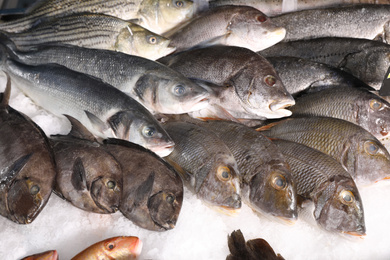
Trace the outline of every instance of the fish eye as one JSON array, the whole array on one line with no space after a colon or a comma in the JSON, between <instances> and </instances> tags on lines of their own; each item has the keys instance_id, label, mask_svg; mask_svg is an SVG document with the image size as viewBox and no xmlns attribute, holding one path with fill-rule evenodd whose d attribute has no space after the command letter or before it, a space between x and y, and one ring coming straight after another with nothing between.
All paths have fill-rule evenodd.
<instances>
[{"instance_id":1,"label":"fish eye","mask_svg":"<svg viewBox=\"0 0 390 260\"><path fill-rule=\"evenodd\" d=\"M256 20L261 23L265 22L267 19L266 17L262 15L258 15L257 17L256 15Z\"/></svg>"},{"instance_id":2,"label":"fish eye","mask_svg":"<svg viewBox=\"0 0 390 260\"><path fill-rule=\"evenodd\" d=\"M382 107L382 103L379 101L375 99L371 99L370 101L370 105L371 109L375 110L373 111L377 111Z\"/></svg>"},{"instance_id":3,"label":"fish eye","mask_svg":"<svg viewBox=\"0 0 390 260\"><path fill-rule=\"evenodd\" d=\"M173 203L175 200L175 196L171 194L169 194L165 199L167 203L172 204L173 204Z\"/></svg>"},{"instance_id":4,"label":"fish eye","mask_svg":"<svg viewBox=\"0 0 390 260\"><path fill-rule=\"evenodd\" d=\"M354 203L355 199L355 198L352 192L348 190L342 190L339 195L341 202L346 205L350 205L350 204Z\"/></svg>"},{"instance_id":5,"label":"fish eye","mask_svg":"<svg viewBox=\"0 0 390 260\"><path fill-rule=\"evenodd\" d=\"M112 243L107 243L105 246L107 250L113 250L115 247L116 246L115 243L111 242Z\"/></svg>"},{"instance_id":6,"label":"fish eye","mask_svg":"<svg viewBox=\"0 0 390 260\"><path fill-rule=\"evenodd\" d=\"M364 148L365 152L371 155L376 155L379 150L379 146L375 143L371 141L366 141L364 144Z\"/></svg>"},{"instance_id":7,"label":"fish eye","mask_svg":"<svg viewBox=\"0 0 390 260\"><path fill-rule=\"evenodd\" d=\"M31 186L30 190L30 194L33 195L39 194L37 193L40 191L40 187L38 185L34 185L32 186Z\"/></svg>"},{"instance_id":8,"label":"fish eye","mask_svg":"<svg viewBox=\"0 0 390 260\"><path fill-rule=\"evenodd\" d=\"M143 135L147 137L151 137L154 136L154 135L156 131L157 130L153 127L149 127L148 126L144 127L143 131Z\"/></svg>"},{"instance_id":9,"label":"fish eye","mask_svg":"<svg viewBox=\"0 0 390 260\"><path fill-rule=\"evenodd\" d=\"M176 7L180 8L184 6L184 2L182 1L176 1L174 2Z\"/></svg>"},{"instance_id":10,"label":"fish eye","mask_svg":"<svg viewBox=\"0 0 390 260\"><path fill-rule=\"evenodd\" d=\"M271 75L267 75L264 79L264 80L267 85L272 87L273 86L276 84L276 79L275 77Z\"/></svg>"},{"instance_id":11,"label":"fish eye","mask_svg":"<svg viewBox=\"0 0 390 260\"><path fill-rule=\"evenodd\" d=\"M276 173L275 172L272 176L271 183L272 187L273 187L277 190L282 190L286 188L287 184L287 182L284 176L280 174Z\"/></svg>"},{"instance_id":12,"label":"fish eye","mask_svg":"<svg viewBox=\"0 0 390 260\"><path fill-rule=\"evenodd\" d=\"M184 94L185 92L185 87L182 85L176 85L174 89L174 93L178 96L180 96Z\"/></svg>"},{"instance_id":13,"label":"fish eye","mask_svg":"<svg viewBox=\"0 0 390 260\"><path fill-rule=\"evenodd\" d=\"M218 178L222 181L228 181L230 180L232 176L231 177L231 172L229 168L225 166L219 166L217 170L217 174Z\"/></svg>"},{"instance_id":14,"label":"fish eye","mask_svg":"<svg viewBox=\"0 0 390 260\"><path fill-rule=\"evenodd\" d=\"M109 189L114 189L116 185L115 181L108 181L106 184L106 185L108 188Z\"/></svg>"},{"instance_id":15,"label":"fish eye","mask_svg":"<svg viewBox=\"0 0 390 260\"><path fill-rule=\"evenodd\" d=\"M154 45L155 44L157 43L157 37L155 36L148 36L148 41L149 43Z\"/></svg>"}]
</instances>

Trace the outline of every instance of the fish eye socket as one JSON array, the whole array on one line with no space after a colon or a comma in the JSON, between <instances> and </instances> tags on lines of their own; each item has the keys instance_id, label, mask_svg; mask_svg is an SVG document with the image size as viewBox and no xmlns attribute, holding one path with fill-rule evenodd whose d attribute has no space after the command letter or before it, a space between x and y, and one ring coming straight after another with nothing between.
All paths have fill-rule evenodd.
<instances>
[{"instance_id":1,"label":"fish eye socket","mask_svg":"<svg viewBox=\"0 0 390 260\"><path fill-rule=\"evenodd\" d=\"M217 170L217 174L218 178L222 181L229 181L231 178L232 177L231 172L229 168L225 166L219 166Z\"/></svg>"},{"instance_id":2,"label":"fish eye socket","mask_svg":"<svg viewBox=\"0 0 390 260\"><path fill-rule=\"evenodd\" d=\"M167 203L172 204L173 204L173 203L175 200L175 196L171 194L169 194L165 199Z\"/></svg>"},{"instance_id":3,"label":"fish eye socket","mask_svg":"<svg viewBox=\"0 0 390 260\"><path fill-rule=\"evenodd\" d=\"M269 75L265 77L264 80L267 85L272 87L273 86L276 84L276 78L274 76L270 75Z\"/></svg>"},{"instance_id":4,"label":"fish eye socket","mask_svg":"<svg viewBox=\"0 0 390 260\"><path fill-rule=\"evenodd\" d=\"M182 1L174 1L175 6L179 8L182 8L184 6L184 2Z\"/></svg>"},{"instance_id":5,"label":"fish eye socket","mask_svg":"<svg viewBox=\"0 0 390 260\"><path fill-rule=\"evenodd\" d=\"M35 195L39 193L40 189L41 188L37 185L33 185L30 189L30 193L31 195Z\"/></svg>"},{"instance_id":6,"label":"fish eye socket","mask_svg":"<svg viewBox=\"0 0 390 260\"><path fill-rule=\"evenodd\" d=\"M343 204L347 205L351 205L353 202L354 204L355 198L352 192L348 190L342 190L340 193L340 199Z\"/></svg>"},{"instance_id":7,"label":"fish eye socket","mask_svg":"<svg viewBox=\"0 0 390 260\"><path fill-rule=\"evenodd\" d=\"M156 42L158 41L156 36L148 36L148 41L149 43L154 45L154 44L158 43Z\"/></svg>"},{"instance_id":8,"label":"fish eye socket","mask_svg":"<svg viewBox=\"0 0 390 260\"><path fill-rule=\"evenodd\" d=\"M115 243L107 243L105 246L107 250L113 250L115 247L116 246Z\"/></svg>"},{"instance_id":9,"label":"fish eye socket","mask_svg":"<svg viewBox=\"0 0 390 260\"><path fill-rule=\"evenodd\" d=\"M185 87L182 85L176 85L174 89L174 93L178 96L180 96L184 94L185 92Z\"/></svg>"},{"instance_id":10,"label":"fish eye socket","mask_svg":"<svg viewBox=\"0 0 390 260\"><path fill-rule=\"evenodd\" d=\"M364 144L364 148L365 152L371 155L376 155L379 150L379 148L377 144L371 141L366 141Z\"/></svg>"},{"instance_id":11,"label":"fish eye socket","mask_svg":"<svg viewBox=\"0 0 390 260\"><path fill-rule=\"evenodd\" d=\"M143 135L147 137L153 137L156 131L154 127L146 127L148 126L144 127L143 131Z\"/></svg>"},{"instance_id":12,"label":"fish eye socket","mask_svg":"<svg viewBox=\"0 0 390 260\"><path fill-rule=\"evenodd\" d=\"M267 19L266 17L262 15L258 15L257 17L256 15L256 20L261 23L265 22Z\"/></svg>"},{"instance_id":13,"label":"fish eye socket","mask_svg":"<svg viewBox=\"0 0 390 260\"><path fill-rule=\"evenodd\" d=\"M286 188L287 184L287 182L284 176L278 173L274 173L272 177L271 182L272 187L273 187L277 190L282 190Z\"/></svg>"},{"instance_id":14,"label":"fish eye socket","mask_svg":"<svg viewBox=\"0 0 390 260\"><path fill-rule=\"evenodd\" d=\"M382 103L380 101L373 99L370 100L370 105L371 109L374 109L372 110L377 111L382 107Z\"/></svg>"},{"instance_id":15,"label":"fish eye socket","mask_svg":"<svg viewBox=\"0 0 390 260\"><path fill-rule=\"evenodd\" d=\"M106 184L106 185L108 188L109 189L114 189L116 185L115 181L108 181Z\"/></svg>"}]
</instances>

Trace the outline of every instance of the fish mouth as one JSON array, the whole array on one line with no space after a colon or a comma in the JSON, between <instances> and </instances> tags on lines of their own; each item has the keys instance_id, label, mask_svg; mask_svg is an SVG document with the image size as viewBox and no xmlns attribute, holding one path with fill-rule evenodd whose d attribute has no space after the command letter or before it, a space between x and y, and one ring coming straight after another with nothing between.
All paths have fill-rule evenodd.
<instances>
[{"instance_id":1,"label":"fish mouth","mask_svg":"<svg viewBox=\"0 0 390 260\"><path fill-rule=\"evenodd\" d=\"M140 255L142 251L143 245L142 241L139 239L138 239L129 247L133 249L131 251L137 256L139 256Z\"/></svg>"},{"instance_id":2,"label":"fish mouth","mask_svg":"<svg viewBox=\"0 0 390 260\"><path fill-rule=\"evenodd\" d=\"M209 101L208 95L204 95L193 104L188 110L188 112L192 112L200 110L206 108L209 104L210 99Z\"/></svg>"},{"instance_id":3,"label":"fish mouth","mask_svg":"<svg viewBox=\"0 0 390 260\"><path fill-rule=\"evenodd\" d=\"M363 231L344 231L341 233L356 237L363 238L364 238L365 235L366 237L366 233Z\"/></svg>"},{"instance_id":4,"label":"fish mouth","mask_svg":"<svg viewBox=\"0 0 390 260\"><path fill-rule=\"evenodd\" d=\"M167 144L169 145L162 146L150 147L149 149L155 153L159 156L161 157L165 157L169 155L174 149L174 144Z\"/></svg>"},{"instance_id":5,"label":"fish mouth","mask_svg":"<svg viewBox=\"0 0 390 260\"><path fill-rule=\"evenodd\" d=\"M274 118L287 117L292 115L292 112L286 108L294 105L296 101L292 100L287 100L289 101L279 102L272 102L269 106L270 111L272 111L271 116L267 117L270 118Z\"/></svg>"}]
</instances>

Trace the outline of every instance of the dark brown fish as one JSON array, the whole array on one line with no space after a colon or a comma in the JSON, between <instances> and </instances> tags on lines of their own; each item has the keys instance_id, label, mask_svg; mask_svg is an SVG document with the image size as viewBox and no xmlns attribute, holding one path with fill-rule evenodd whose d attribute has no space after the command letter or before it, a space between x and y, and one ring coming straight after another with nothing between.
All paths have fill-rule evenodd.
<instances>
[{"instance_id":1,"label":"dark brown fish","mask_svg":"<svg viewBox=\"0 0 390 260\"><path fill-rule=\"evenodd\" d=\"M66 117L71 121L72 127L71 131L67 136L59 135L51 136L50 140L56 160L58 173L56 179L55 192L61 197L65 199L80 209L97 213L113 213L118 210L122 194L122 172L118 161L111 155L104 150L103 145L98 143L91 133L77 120L69 116Z\"/></svg>"},{"instance_id":2,"label":"dark brown fish","mask_svg":"<svg viewBox=\"0 0 390 260\"><path fill-rule=\"evenodd\" d=\"M5 217L19 224L27 224L32 222L39 214L46 204L51 194L56 174L55 164L51 149L45 134L34 122L25 115L15 110L8 106L8 102L11 89L10 79L7 74L7 86L2 98L0 105L0 214Z\"/></svg>"}]
</instances>

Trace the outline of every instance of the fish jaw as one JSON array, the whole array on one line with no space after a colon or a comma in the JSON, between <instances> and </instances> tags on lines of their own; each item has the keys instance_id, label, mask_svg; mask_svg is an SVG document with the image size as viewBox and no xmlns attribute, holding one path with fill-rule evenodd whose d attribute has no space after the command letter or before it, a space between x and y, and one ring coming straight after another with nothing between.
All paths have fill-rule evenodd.
<instances>
[{"instance_id":1,"label":"fish jaw","mask_svg":"<svg viewBox=\"0 0 390 260\"><path fill-rule=\"evenodd\" d=\"M161 157L165 157L169 155L174 149L174 142L170 142L164 146L148 147L146 148L148 148L159 156Z\"/></svg>"}]
</instances>

